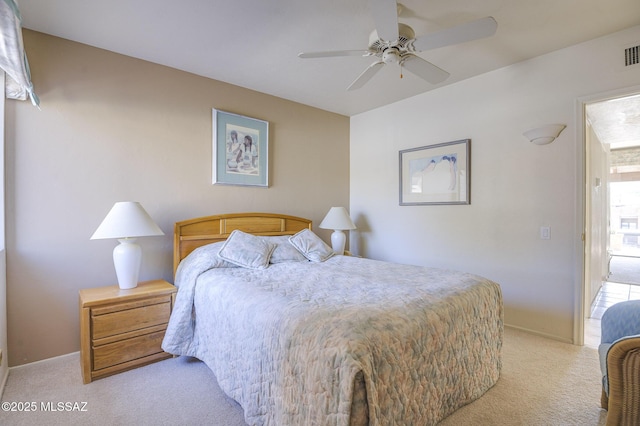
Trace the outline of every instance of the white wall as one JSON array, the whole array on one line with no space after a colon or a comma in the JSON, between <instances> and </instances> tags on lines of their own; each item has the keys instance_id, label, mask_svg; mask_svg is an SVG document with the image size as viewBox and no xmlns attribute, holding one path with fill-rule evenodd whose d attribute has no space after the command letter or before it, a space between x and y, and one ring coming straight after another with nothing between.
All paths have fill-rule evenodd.
<instances>
[{"instance_id":1,"label":"white wall","mask_svg":"<svg viewBox=\"0 0 640 426\"><path fill-rule=\"evenodd\" d=\"M568 48L352 117L351 122L351 212L359 229L351 234L351 251L377 259L463 270L486 276L500 283L504 294L506 323L565 341L573 341L576 298L581 287L583 200L582 188L583 158L582 132L577 105L582 97L640 84L640 67L623 69L623 49L640 41L640 25L622 32ZM472 138L471 185L471 206L398 206L398 150L462 139ZM568 126L554 143L544 146L533 145L524 139L521 132L546 123L563 123ZM538 233L541 226L551 226L551 240L541 240Z\"/></svg>"}]
</instances>

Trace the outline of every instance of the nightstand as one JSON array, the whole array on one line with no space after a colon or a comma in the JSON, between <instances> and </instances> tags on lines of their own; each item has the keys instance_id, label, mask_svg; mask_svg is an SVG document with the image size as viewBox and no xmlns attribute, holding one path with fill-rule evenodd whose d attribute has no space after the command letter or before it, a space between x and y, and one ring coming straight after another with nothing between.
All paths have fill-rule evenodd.
<instances>
[{"instance_id":1,"label":"nightstand","mask_svg":"<svg viewBox=\"0 0 640 426\"><path fill-rule=\"evenodd\" d=\"M85 385L93 380L168 358L173 356L161 350L161 345L175 300L176 287L163 280L139 282L136 288L125 290L120 289L117 285L97 288L83 289L79 292L81 358L82 377Z\"/></svg>"}]
</instances>

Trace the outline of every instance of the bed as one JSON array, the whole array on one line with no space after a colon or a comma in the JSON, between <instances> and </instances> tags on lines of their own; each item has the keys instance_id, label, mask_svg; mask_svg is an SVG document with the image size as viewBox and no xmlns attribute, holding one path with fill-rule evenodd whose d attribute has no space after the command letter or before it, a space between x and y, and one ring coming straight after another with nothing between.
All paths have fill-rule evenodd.
<instances>
[{"instance_id":1,"label":"bed","mask_svg":"<svg viewBox=\"0 0 640 426\"><path fill-rule=\"evenodd\" d=\"M175 223L174 264L177 299L162 346L169 353L199 358L213 371L222 390L242 406L248 425L353 425L436 424L454 411L480 397L497 382L500 374L503 327L502 293L497 283L473 274L377 261L353 256L332 255L331 249L312 232L312 221L294 216L259 213L244 213L203 217Z\"/></svg>"}]
</instances>

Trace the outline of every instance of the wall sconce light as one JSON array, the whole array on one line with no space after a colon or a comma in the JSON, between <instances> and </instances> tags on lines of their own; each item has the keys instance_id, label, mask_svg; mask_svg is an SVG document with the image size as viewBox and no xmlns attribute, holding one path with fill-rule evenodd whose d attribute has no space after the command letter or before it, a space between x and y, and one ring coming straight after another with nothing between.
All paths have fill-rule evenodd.
<instances>
[{"instance_id":1,"label":"wall sconce light","mask_svg":"<svg viewBox=\"0 0 640 426\"><path fill-rule=\"evenodd\" d=\"M531 142L538 145L543 145L548 144L552 142L556 139L566 126L562 124L550 124L537 128L529 130L522 134Z\"/></svg>"}]
</instances>

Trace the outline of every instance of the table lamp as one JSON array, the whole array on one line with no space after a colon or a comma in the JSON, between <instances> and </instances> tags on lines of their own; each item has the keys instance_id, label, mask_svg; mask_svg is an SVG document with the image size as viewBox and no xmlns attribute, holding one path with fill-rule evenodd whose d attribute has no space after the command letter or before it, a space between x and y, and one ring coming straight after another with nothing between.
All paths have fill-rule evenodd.
<instances>
[{"instance_id":1,"label":"table lamp","mask_svg":"<svg viewBox=\"0 0 640 426\"><path fill-rule=\"evenodd\" d=\"M335 254L343 255L346 241L346 234L342 231L356 229L356 227L352 221L347 210L343 207L332 207L320 224L319 227L323 229L333 229L334 231L331 236L331 241L333 250Z\"/></svg>"},{"instance_id":2,"label":"table lamp","mask_svg":"<svg viewBox=\"0 0 640 426\"><path fill-rule=\"evenodd\" d=\"M116 246L113 252L113 258L120 289L131 289L137 287L142 255L141 247L136 243L136 237L165 235L162 231L154 222L139 202L116 202L90 239L117 239L121 243Z\"/></svg>"}]
</instances>

